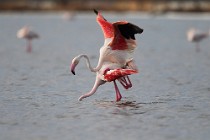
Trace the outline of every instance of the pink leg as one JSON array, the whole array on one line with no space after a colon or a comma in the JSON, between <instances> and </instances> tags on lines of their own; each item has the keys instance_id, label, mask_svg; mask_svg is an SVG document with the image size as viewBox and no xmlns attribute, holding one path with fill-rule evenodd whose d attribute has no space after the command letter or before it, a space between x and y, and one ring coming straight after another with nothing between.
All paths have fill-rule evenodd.
<instances>
[{"instance_id":1,"label":"pink leg","mask_svg":"<svg viewBox=\"0 0 210 140\"><path fill-rule=\"evenodd\" d=\"M199 43L196 43L196 52L200 52L200 48Z\"/></svg>"},{"instance_id":2,"label":"pink leg","mask_svg":"<svg viewBox=\"0 0 210 140\"><path fill-rule=\"evenodd\" d=\"M122 85L125 89L131 88L132 86L132 84L128 76L125 76L118 79L118 80Z\"/></svg>"},{"instance_id":3,"label":"pink leg","mask_svg":"<svg viewBox=\"0 0 210 140\"><path fill-rule=\"evenodd\" d=\"M117 102L121 100L122 97L118 88L115 80L113 81L114 83L114 85L116 93L116 100Z\"/></svg>"},{"instance_id":4,"label":"pink leg","mask_svg":"<svg viewBox=\"0 0 210 140\"><path fill-rule=\"evenodd\" d=\"M30 53L32 52L31 40L27 40L27 44L28 42L26 50L29 54Z\"/></svg>"}]
</instances>

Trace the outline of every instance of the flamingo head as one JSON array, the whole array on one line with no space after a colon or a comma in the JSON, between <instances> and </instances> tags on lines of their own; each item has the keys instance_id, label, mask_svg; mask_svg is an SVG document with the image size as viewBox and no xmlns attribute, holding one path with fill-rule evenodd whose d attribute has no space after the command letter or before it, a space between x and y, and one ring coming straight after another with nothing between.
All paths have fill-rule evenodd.
<instances>
[{"instance_id":1,"label":"flamingo head","mask_svg":"<svg viewBox=\"0 0 210 140\"><path fill-rule=\"evenodd\" d=\"M190 28L192 29L189 29L187 33L187 37L188 41L193 41L194 35L195 37L196 30L194 28Z\"/></svg>"},{"instance_id":2,"label":"flamingo head","mask_svg":"<svg viewBox=\"0 0 210 140\"><path fill-rule=\"evenodd\" d=\"M71 72L75 75L75 69L79 62L80 57L75 57L72 61L70 68Z\"/></svg>"},{"instance_id":3,"label":"flamingo head","mask_svg":"<svg viewBox=\"0 0 210 140\"><path fill-rule=\"evenodd\" d=\"M17 32L17 37L20 38L25 38L29 31L29 27L27 26L26 26L22 28Z\"/></svg>"}]
</instances>

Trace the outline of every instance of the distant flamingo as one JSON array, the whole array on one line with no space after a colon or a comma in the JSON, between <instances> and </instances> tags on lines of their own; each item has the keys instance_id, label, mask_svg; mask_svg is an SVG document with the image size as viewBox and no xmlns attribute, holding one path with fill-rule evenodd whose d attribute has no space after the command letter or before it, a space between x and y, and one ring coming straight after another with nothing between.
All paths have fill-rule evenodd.
<instances>
[{"instance_id":1,"label":"distant flamingo","mask_svg":"<svg viewBox=\"0 0 210 140\"><path fill-rule=\"evenodd\" d=\"M188 41L193 42L197 43L196 44L196 52L199 52L200 51L200 47L199 43L204 39L208 37L209 37L210 33L210 31L208 32L201 32L193 28L192 28L190 29L189 29L187 33L187 37Z\"/></svg>"},{"instance_id":2,"label":"distant flamingo","mask_svg":"<svg viewBox=\"0 0 210 140\"><path fill-rule=\"evenodd\" d=\"M64 12L62 16L63 20L69 21L74 19L75 17L75 13L71 12Z\"/></svg>"},{"instance_id":3,"label":"distant flamingo","mask_svg":"<svg viewBox=\"0 0 210 140\"><path fill-rule=\"evenodd\" d=\"M75 68L78 64L81 58L84 57L86 60L88 68L93 72L96 72L96 80L94 85L91 91L86 94L82 95L79 99L81 101L82 99L92 95L95 93L98 87L106 82L110 82L113 81L114 83L115 88L116 92L116 101L120 101L122 96L121 95L118 88L116 83L115 80L117 80L122 84L124 88L128 89L128 88L132 87L132 84L128 76L128 75L133 74L138 72L138 71L133 59L133 52L136 46L135 38L134 35L138 33L142 33L144 29L142 29L137 26L127 22L128 21L121 21L113 23L110 23L106 20L103 17L98 11L94 10L94 11L97 15L97 20L102 29L104 33L105 40L104 44L101 48L100 51L100 55L98 63L98 65L94 69L90 64L90 63L89 59L87 55L79 55L72 60L71 68L71 72L75 75Z\"/></svg>"},{"instance_id":4,"label":"distant flamingo","mask_svg":"<svg viewBox=\"0 0 210 140\"><path fill-rule=\"evenodd\" d=\"M22 39L23 38L27 40L27 46L26 51L30 53L31 51L32 53L32 45L31 41L34 39L39 38L39 35L33 31L27 26L26 26L22 28L17 32L17 37Z\"/></svg>"}]
</instances>

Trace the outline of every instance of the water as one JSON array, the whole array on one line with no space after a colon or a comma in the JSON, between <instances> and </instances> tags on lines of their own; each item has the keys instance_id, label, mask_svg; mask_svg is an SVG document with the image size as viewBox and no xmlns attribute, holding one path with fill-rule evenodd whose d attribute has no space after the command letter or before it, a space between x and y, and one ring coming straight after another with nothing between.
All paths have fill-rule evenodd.
<instances>
[{"instance_id":1,"label":"water","mask_svg":"<svg viewBox=\"0 0 210 140\"><path fill-rule=\"evenodd\" d=\"M186 37L186 31L192 26L205 31L209 29L210 15L176 15L150 16L138 13L119 14L105 13L105 17L109 20L114 22L118 20L125 19L140 26L144 29L144 33L137 36L138 46L134 56L137 64L140 70L139 74L130 76L133 83L133 88L127 91L120 87L121 92L123 97L121 102L116 103L114 87L112 83L108 83L100 87L97 93L81 102L77 101L78 97L91 89L94 83L95 75L88 71L83 61L76 69L77 76L73 76L69 70L69 65L73 57L81 53L85 53L90 56L92 65L96 65L99 54L98 52L100 47L103 43L103 36L93 13L78 13L73 21L64 21L61 13L16 14L4 13L0 15L0 78L0 140L41 140L98 139L144 140L166 140L170 139L175 140L207 140L210 136L210 45L209 38L201 42L201 50L198 54L195 50L194 44L187 42ZM41 38L33 41L33 52L29 54L25 52L25 40L16 39L16 31L24 25L30 25L36 32L40 34Z\"/></svg>"}]
</instances>

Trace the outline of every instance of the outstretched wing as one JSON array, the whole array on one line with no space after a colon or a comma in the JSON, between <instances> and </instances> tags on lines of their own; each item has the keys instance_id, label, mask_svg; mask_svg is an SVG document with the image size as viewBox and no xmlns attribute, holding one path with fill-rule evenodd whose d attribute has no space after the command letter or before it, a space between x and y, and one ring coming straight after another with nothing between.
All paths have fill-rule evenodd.
<instances>
[{"instance_id":1,"label":"outstretched wing","mask_svg":"<svg viewBox=\"0 0 210 140\"><path fill-rule=\"evenodd\" d=\"M137 34L141 34L143 31L144 30L135 25L131 23L126 23L128 24L119 24L117 25L119 30L120 30L120 32L124 38L125 37L127 39L131 39L135 40L135 36L133 35Z\"/></svg>"},{"instance_id":2,"label":"outstretched wing","mask_svg":"<svg viewBox=\"0 0 210 140\"><path fill-rule=\"evenodd\" d=\"M129 49L131 47L132 50L133 46L136 46L135 39L135 34L141 34L143 31L144 30L139 27L131 23L124 21L120 21L122 22L117 22L113 23L114 29L114 36L113 40L110 44L111 48L114 50L122 50Z\"/></svg>"},{"instance_id":3,"label":"outstretched wing","mask_svg":"<svg viewBox=\"0 0 210 140\"><path fill-rule=\"evenodd\" d=\"M96 14L97 15L96 20L99 24L100 25L102 30L104 34L105 39L108 38L112 38L114 34L113 26L112 23L108 22L101 14L101 13L94 9L94 11Z\"/></svg>"},{"instance_id":4,"label":"outstretched wing","mask_svg":"<svg viewBox=\"0 0 210 140\"><path fill-rule=\"evenodd\" d=\"M115 70L110 70L105 73L104 75L104 79L109 82L113 81L119 78L124 76L134 74L139 72L137 70L129 69L113 69Z\"/></svg>"}]
</instances>

